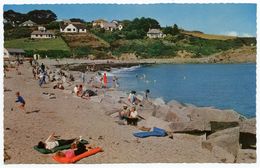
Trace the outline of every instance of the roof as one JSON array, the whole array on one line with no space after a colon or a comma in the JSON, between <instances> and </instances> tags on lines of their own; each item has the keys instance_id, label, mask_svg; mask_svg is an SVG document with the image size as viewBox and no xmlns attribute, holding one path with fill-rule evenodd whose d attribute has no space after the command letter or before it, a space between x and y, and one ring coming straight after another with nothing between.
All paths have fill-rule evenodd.
<instances>
[{"instance_id":1,"label":"roof","mask_svg":"<svg viewBox=\"0 0 260 168\"><path fill-rule=\"evenodd\" d=\"M22 49L10 48L6 48L6 50L10 53L24 53L26 52Z\"/></svg>"},{"instance_id":2,"label":"roof","mask_svg":"<svg viewBox=\"0 0 260 168\"><path fill-rule=\"evenodd\" d=\"M80 23L77 24L73 23L75 24L70 23L68 24L67 24L63 25L65 24L61 25L61 29L63 29L63 30L70 24L71 24L77 28L78 29L86 29L86 26L84 24Z\"/></svg>"},{"instance_id":3,"label":"roof","mask_svg":"<svg viewBox=\"0 0 260 168\"><path fill-rule=\"evenodd\" d=\"M24 22L21 24L32 24L36 25L36 23L30 20Z\"/></svg>"},{"instance_id":4,"label":"roof","mask_svg":"<svg viewBox=\"0 0 260 168\"><path fill-rule=\"evenodd\" d=\"M104 23L103 26L105 28L117 28L116 24L114 23Z\"/></svg>"},{"instance_id":5,"label":"roof","mask_svg":"<svg viewBox=\"0 0 260 168\"><path fill-rule=\"evenodd\" d=\"M149 34L161 34L163 32L161 30L157 29L151 29L146 33Z\"/></svg>"},{"instance_id":6,"label":"roof","mask_svg":"<svg viewBox=\"0 0 260 168\"><path fill-rule=\"evenodd\" d=\"M94 23L107 22L109 22L103 19L96 19L98 20L93 21Z\"/></svg>"},{"instance_id":7,"label":"roof","mask_svg":"<svg viewBox=\"0 0 260 168\"><path fill-rule=\"evenodd\" d=\"M49 31L34 31L30 34L33 35L51 35L49 34L54 35L54 33Z\"/></svg>"}]
</instances>

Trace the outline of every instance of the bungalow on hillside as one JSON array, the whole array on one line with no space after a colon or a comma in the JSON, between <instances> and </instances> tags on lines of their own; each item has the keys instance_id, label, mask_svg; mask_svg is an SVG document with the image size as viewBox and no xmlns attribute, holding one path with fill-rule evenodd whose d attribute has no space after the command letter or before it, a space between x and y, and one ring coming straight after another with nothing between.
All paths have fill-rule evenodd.
<instances>
[{"instance_id":1,"label":"bungalow on hillside","mask_svg":"<svg viewBox=\"0 0 260 168\"><path fill-rule=\"evenodd\" d=\"M25 54L25 51L23 49L11 48L4 48L4 59L17 59L24 58Z\"/></svg>"},{"instance_id":2,"label":"bungalow on hillside","mask_svg":"<svg viewBox=\"0 0 260 168\"><path fill-rule=\"evenodd\" d=\"M55 36L53 32L47 31L33 31L31 34L31 38L34 39L44 39L55 38Z\"/></svg>"},{"instance_id":3,"label":"bungalow on hillside","mask_svg":"<svg viewBox=\"0 0 260 168\"><path fill-rule=\"evenodd\" d=\"M163 34L163 32L161 30L157 29L149 29L148 33L147 31L147 36L150 38L163 38L167 35Z\"/></svg>"},{"instance_id":4,"label":"bungalow on hillside","mask_svg":"<svg viewBox=\"0 0 260 168\"><path fill-rule=\"evenodd\" d=\"M37 31L33 31L31 34L31 39L46 39L55 38L55 34L53 32L47 31L45 27L41 26L39 26Z\"/></svg>"},{"instance_id":5,"label":"bungalow on hillside","mask_svg":"<svg viewBox=\"0 0 260 168\"><path fill-rule=\"evenodd\" d=\"M85 25L79 22L75 23L77 22L70 22L72 23L63 24L60 28L60 32L63 33L86 33L87 31L87 29Z\"/></svg>"},{"instance_id":6,"label":"bungalow on hillside","mask_svg":"<svg viewBox=\"0 0 260 168\"><path fill-rule=\"evenodd\" d=\"M20 26L26 27L30 27L38 25L36 23L30 20L29 20L27 21L26 21L20 24Z\"/></svg>"},{"instance_id":7,"label":"bungalow on hillside","mask_svg":"<svg viewBox=\"0 0 260 168\"><path fill-rule=\"evenodd\" d=\"M101 25L101 28L106 29L104 30L112 31L117 29L117 25L114 23L105 23Z\"/></svg>"}]
</instances>

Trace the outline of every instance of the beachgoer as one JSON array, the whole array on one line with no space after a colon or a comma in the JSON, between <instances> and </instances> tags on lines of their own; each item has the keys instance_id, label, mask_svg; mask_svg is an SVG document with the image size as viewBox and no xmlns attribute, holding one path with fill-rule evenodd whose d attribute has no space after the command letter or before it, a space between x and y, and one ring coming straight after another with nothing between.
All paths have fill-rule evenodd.
<instances>
[{"instance_id":1,"label":"beachgoer","mask_svg":"<svg viewBox=\"0 0 260 168\"><path fill-rule=\"evenodd\" d=\"M45 71L45 65L42 63L40 67L43 72Z\"/></svg>"},{"instance_id":2,"label":"beachgoer","mask_svg":"<svg viewBox=\"0 0 260 168\"><path fill-rule=\"evenodd\" d=\"M115 88L119 87L118 80L119 79L115 76L114 75L112 79L113 83L113 88Z\"/></svg>"},{"instance_id":3,"label":"beachgoer","mask_svg":"<svg viewBox=\"0 0 260 168\"><path fill-rule=\"evenodd\" d=\"M54 136L55 134L56 133L52 133L45 141L45 142L40 141L37 146L38 148L47 149L51 150L52 149L58 146L61 146L71 144L74 142L75 142L76 138L67 140L62 139L58 139Z\"/></svg>"},{"instance_id":4,"label":"beachgoer","mask_svg":"<svg viewBox=\"0 0 260 168\"><path fill-rule=\"evenodd\" d=\"M20 92L16 92L16 94L17 100L14 102L19 103L18 108L24 111L25 111L25 101L23 97L21 95L20 97Z\"/></svg>"},{"instance_id":5,"label":"beachgoer","mask_svg":"<svg viewBox=\"0 0 260 168\"><path fill-rule=\"evenodd\" d=\"M72 158L85 152L87 151L89 150L87 150L85 145L79 142L77 143L73 143L71 144L71 148L65 151L64 152L60 151L55 154L56 156L61 157Z\"/></svg>"},{"instance_id":6,"label":"beachgoer","mask_svg":"<svg viewBox=\"0 0 260 168\"><path fill-rule=\"evenodd\" d=\"M131 107L129 115L127 119L127 124L130 125L128 124L133 125L137 126L135 125L137 125L138 117L138 112L137 112L135 107Z\"/></svg>"},{"instance_id":7,"label":"beachgoer","mask_svg":"<svg viewBox=\"0 0 260 168\"><path fill-rule=\"evenodd\" d=\"M73 90L76 95L78 91L78 85L76 85Z\"/></svg>"},{"instance_id":8,"label":"beachgoer","mask_svg":"<svg viewBox=\"0 0 260 168\"><path fill-rule=\"evenodd\" d=\"M81 96L83 92L83 86L81 85L79 85L77 93L77 96Z\"/></svg>"},{"instance_id":9,"label":"beachgoer","mask_svg":"<svg viewBox=\"0 0 260 168\"><path fill-rule=\"evenodd\" d=\"M148 90L147 88L145 91L145 99L148 99L148 95L150 92L149 88Z\"/></svg>"},{"instance_id":10,"label":"beachgoer","mask_svg":"<svg viewBox=\"0 0 260 168\"><path fill-rule=\"evenodd\" d=\"M45 75L42 71L39 75L39 79L40 77L39 82L39 86L41 87L43 83L47 83L45 81Z\"/></svg>"},{"instance_id":11,"label":"beachgoer","mask_svg":"<svg viewBox=\"0 0 260 168\"><path fill-rule=\"evenodd\" d=\"M36 67L34 65L32 71L34 78L35 79L37 79L36 75L37 73Z\"/></svg>"},{"instance_id":12,"label":"beachgoer","mask_svg":"<svg viewBox=\"0 0 260 168\"><path fill-rule=\"evenodd\" d=\"M135 91L131 91L128 97L128 101L132 104L135 104L137 98L136 98L135 94L136 92Z\"/></svg>"},{"instance_id":13,"label":"beachgoer","mask_svg":"<svg viewBox=\"0 0 260 168\"><path fill-rule=\"evenodd\" d=\"M83 72L81 72L81 79L84 85L86 79L85 78L85 73Z\"/></svg>"},{"instance_id":14,"label":"beachgoer","mask_svg":"<svg viewBox=\"0 0 260 168\"><path fill-rule=\"evenodd\" d=\"M103 77L103 81L105 89L107 86L107 81L108 83L107 78L106 72L104 72Z\"/></svg>"},{"instance_id":15,"label":"beachgoer","mask_svg":"<svg viewBox=\"0 0 260 168\"><path fill-rule=\"evenodd\" d=\"M93 96L97 95L97 93L91 90L87 89L88 90L85 90L81 96L81 98L85 99L89 99L92 95Z\"/></svg>"},{"instance_id":16,"label":"beachgoer","mask_svg":"<svg viewBox=\"0 0 260 168\"><path fill-rule=\"evenodd\" d=\"M127 105L123 105L123 110L119 112L119 118L120 120L127 119L130 113L129 109L128 109Z\"/></svg>"},{"instance_id":17,"label":"beachgoer","mask_svg":"<svg viewBox=\"0 0 260 168\"><path fill-rule=\"evenodd\" d=\"M58 84L54 85L53 89L59 89L64 90L64 86L60 83L56 83Z\"/></svg>"}]
</instances>

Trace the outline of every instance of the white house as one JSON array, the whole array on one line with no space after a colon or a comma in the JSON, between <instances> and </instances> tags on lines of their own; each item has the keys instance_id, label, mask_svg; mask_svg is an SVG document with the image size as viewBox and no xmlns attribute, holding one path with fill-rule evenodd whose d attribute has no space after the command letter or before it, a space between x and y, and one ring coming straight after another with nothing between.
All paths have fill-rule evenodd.
<instances>
[{"instance_id":1,"label":"white house","mask_svg":"<svg viewBox=\"0 0 260 168\"><path fill-rule=\"evenodd\" d=\"M102 25L101 23L101 28L104 28L106 30L112 31L117 29L117 25L114 23L103 23Z\"/></svg>"},{"instance_id":2,"label":"white house","mask_svg":"<svg viewBox=\"0 0 260 168\"><path fill-rule=\"evenodd\" d=\"M35 26L38 25L34 22L30 20L26 21L21 24L20 25L20 26L29 27Z\"/></svg>"},{"instance_id":3,"label":"white house","mask_svg":"<svg viewBox=\"0 0 260 168\"><path fill-rule=\"evenodd\" d=\"M65 24L60 27L60 32L65 33L86 33L87 31L86 26L80 23L79 24L71 23L67 23L69 24Z\"/></svg>"},{"instance_id":4,"label":"white house","mask_svg":"<svg viewBox=\"0 0 260 168\"><path fill-rule=\"evenodd\" d=\"M4 59L16 59L23 58L25 55L25 51L23 49L9 48L4 48Z\"/></svg>"},{"instance_id":5,"label":"white house","mask_svg":"<svg viewBox=\"0 0 260 168\"><path fill-rule=\"evenodd\" d=\"M34 39L42 39L55 38L55 36L53 32L47 31L33 31L31 34L31 38Z\"/></svg>"},{"instance_id":6,"label":"white house","mask_svg":"<svg viewBox=\"0 0 260 168\"><path fill-rule=\"evenodd\" d=\"M147 31L147 36L150 38L163 38L167 35L163 34L163 32L161 30L157 29L149 29L148 33Z\"/></svg>"}]
</instances>

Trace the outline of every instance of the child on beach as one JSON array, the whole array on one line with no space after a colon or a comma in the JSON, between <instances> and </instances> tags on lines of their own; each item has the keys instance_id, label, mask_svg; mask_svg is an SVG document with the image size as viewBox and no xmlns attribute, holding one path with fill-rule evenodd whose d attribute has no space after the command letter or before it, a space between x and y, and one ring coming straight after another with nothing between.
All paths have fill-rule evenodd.
<instances>
[{"instance_id":1,"label":"child on beach","mask_svg":"<svg viewBox=\"0 0 260 168\"><path fill-rule=\"evenodd\" d=\"M77 96L81 97L80 96L82 95L83 91L83 85L79 85L77 92L76 91Z\"/></svg>"},{"instance_id":2,"label":"child on beach","mask_svg":"<svg viewBox=\"0 0 260 168\"><path fill-rule=\"evenodd\" d=\"M25 101L23 97L19 95L21 94L18 92L16 92L16 94L17 100L14 102L19 103L18 108L19 109L23 110L24 112L25 110Z\"/></svg>"}]
</instances>

